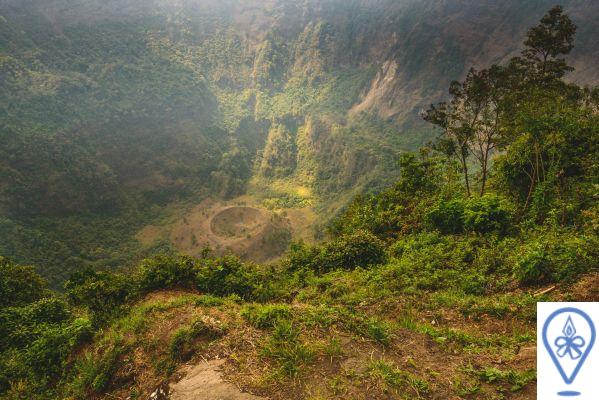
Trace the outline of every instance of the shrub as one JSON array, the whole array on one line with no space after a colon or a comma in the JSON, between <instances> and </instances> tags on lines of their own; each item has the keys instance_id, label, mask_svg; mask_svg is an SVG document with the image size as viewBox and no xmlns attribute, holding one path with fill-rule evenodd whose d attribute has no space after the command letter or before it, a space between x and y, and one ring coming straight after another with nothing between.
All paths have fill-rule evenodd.
<instances>
[{"instance_id":1,"label":"shrub","mask_svg":"<svg viewBox=\"0 0 599 400\"><path fill-rule=\"evenodd\" d=\"M91 269L87 269L73 275L65 284L66 295L72 303L86 307L92 316L94 324L98 324L106 320L109 316L129 299L136 295L135 286L135 282L129 277L122 274L105 271L95 271Z\"/></svg>"},{"instance_id":2,"label":"shrub","mask_svg":"<svg viewBox=\"0 0 599 400\"><path fill-rule=\"evenodd\" d=\"M0 257L0 308L11 306L21 306L34 301L38 300L47 294L46 283L34 270L33 267L16 265L5 258Z\"/></svg>"},{"instance_id":3,"label":"shrub","mask_svg":"<svg viewBox=\"0 0 599 400\"><path fill-rule=\"evenodd\" d=\"M501 197L491 194L487 194L481 197L474 197L468 200L462 199L455 199L447 201L443 200L439 202L428 211L425 216L425 223L429 228L436 229L445 234L455 234L467 231L481 233L497 233L502 234L506 232L510 225L512 209L507 201Z\"/></svg>"},{"instance_id":4,"label":"shrub","mask_svg":"<svg viewBox=\"0 0 599 400\"><path fill-rule=\"evenodd\" d=\"M551 266L544 245L538 242L534 242L527 247L521 257L516 263L515 269L516 271L516 275L519 281L526 284L538 283L542 283L549 280L551 276Z\"/></svg>"},{"instance_id":5,"label":"shrub","mask_svg":"<svg viewBox=\"0 0 599 400\"><path fill-rule=\"evenodd\" d=\"M86 319L76 319L73 323L61 326L46 327L38 339L28 346L24 354L25 362L34 372L40 376L48 376L61 373L63 371L67 358L75 346L85 339L91 337L91 323Z\"/></svg>"},{"instance_id":6,"label":"shrub","mask_svg":"<svg viewBox=\"0 0 599 400\"><path fill-rule=\"evenodd\" d=\"M351 234L345 235L322 246L308 247L301 244L297 244L291 248L286 261L287 267L293 270L306 269L310 269L322 273L340 269L350 270L359 267L367 267L378 264L384 263L386 259L385 244L381 240L371 233L367 231L360 230Z\"/></svg>"},{"instance_id":7,"label":"shrub","mask_svg":"<svg viewBox=\"0 0 599 400\"><path fill-rule=\"evenodd\" d=\"M71 312L66 302L63 300L56 297L51 297L43 299L31 304L25 308L26 312L27 320L34 324L49 323L59 323L65 321L71 316Z\"/></svg>"},{"instance_id":8,"label":"shrub","mask_svg":"<svg viewBox=\"0 0 599 400\"><path fill-rule=\"evenodd\" d=\"M185 256L176 257L165 255L157 255L159 256L144 260L141 265L139 271L140 288L144 291L177 287L190 288L194 287L197 270L195 263L192 258Z\"/></svg>"},{"instance_id":9,"label":"shrub","mask_svg":"<svg viewBox=\"0 0 599 400\"><path fill-rule=\"evenodd\" d=\"M300 271L304 269L308 269L312 270L316 268L314 264L318 255L319 249L317 246L309 246L301 242L293 242L289 247L286 257L283 261L283 264L288 271Z\"/></svg>"},{"instance_id":10,"label":"shrub","mask_svg":"<svg viewBox=\"0 0 599 400\"><path fill-rule=\"evenodd\" d=\"M238 295L244 299L264 298L268 296L267 290L261 291L264 281L262 280L257 266L241 262L237 257L229 256L218 259L206 259L197 267L196 282L198 290L220 296L224 296L234 294Z\"/></svg>"},{"instance_id":11,"label":"shrub","mask_svg":"<svg viewBox=\"0 0 599 400\"><path fill-rule=\"evenodd\" d=\"M522 284L539 284L551 282L558 282L571 279L582 273L598 267L599 251L599 245L596 237L574 236L568 231L559 234L554 233L540 238L524 246L514 267L515 276Z\"/></svg>"},{"instance_id":12,"label":"shrub","mask_svg":"<svg viewBox=\"0 0 599 400\"><path fill-rule=\"evenodd\" d=\"M596 235L588 236L575 236L568 232L555 238L550 244L549 248L551 261L553 265L553 280L557 281L570 280L580 274L590 270L599 268L599 240Z\"/></svg>"},{"instance_id":13,"label":"shrub","mask_svg":"<svg viewBox=\"0 0 599 400\"><path fill-rule=\"evenodd\" d=\"M389 266L385 267L387 278L397 286L405 289L410 287L416 290L436 290L450 287L463 289L466 293L475 294L481 294L493 283L495 278L487 274L488 265L481 265L480 257L487 251L487 239L476 236L446 236L434 231L404 236L390 247L390 253L397 258Z\"/></svg>"},{"instance_id":14,"label":"shrub","mask_svg":"<svg viewBox=\"0 0 599 400\"><path fill-rule=\"evenodd\" d=\"M439 230L441 233L450 234L462 233L464 229L464 220L465 202L461 199L453 199L455 200L441 201L434 206L425 216L425 221L428 227Z\"/></svg>"},{"instance_id":15,"label":"shrub","mask_svg":"<svg viewBox=\"0 0 599 400\"><path fill-rule=\"evenodd\" d=\"M491 194L487 194L481 197L474 197L467 202L464 212L464 226L466 230L479 233L497 233L501 234L506 232L509 227L511 220L511 208L509 204L506 200L499 196Z\"/></svg>"}]
</instances>

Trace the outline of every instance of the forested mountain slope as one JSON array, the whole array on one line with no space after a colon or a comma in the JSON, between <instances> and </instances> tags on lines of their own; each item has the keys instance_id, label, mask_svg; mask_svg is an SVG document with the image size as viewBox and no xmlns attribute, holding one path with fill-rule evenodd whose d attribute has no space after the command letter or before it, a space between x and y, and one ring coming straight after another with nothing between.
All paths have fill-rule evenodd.
<instances>
[{"instance_id":1,"label":"forested mountain slope","mask_svg":"<svg viewBox=\"0 0 599 400\"><path fill-rule=\"evenodd\" d=\"M251 178L253 188L295 204L307 200L328 219L355 195L393 182L398 176L397 162L400 152L415 149L431 138L433 130L422 122L418 113L430 103L442 99L451 80L463 77L469 67L505 60L519 50L524 31L554 3L550 1L471 1L311 0L307 1L115 0L3 0L0 4L0 238L0 252L21 261L45 266L51 279L83 264L121 265L136 248L133 233L169 204L195 196L233 197L244 193ZM596 36L599 4L589 1L565 1L565 7L579 27L575 49L569 57L576 70L567 78L583 85L598 82Z\"/></svg>"}]
</instances>

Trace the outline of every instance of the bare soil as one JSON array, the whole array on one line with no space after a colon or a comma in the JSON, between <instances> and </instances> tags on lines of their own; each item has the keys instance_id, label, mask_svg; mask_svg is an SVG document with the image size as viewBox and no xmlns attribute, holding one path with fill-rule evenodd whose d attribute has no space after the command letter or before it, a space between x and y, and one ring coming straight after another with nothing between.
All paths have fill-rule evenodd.
<instances>
[{"instance_id":1,"label":"bare soil","mask_svg":"<svg viewBox=\"0 0 599 400\"><path fill-rule=\"evenodd\" d=\"M217 254L222 255L230 253L255 262L266 262L280 256L286 249L290 236L290 227L287 219L267 210L252 206L231 204L208 200L195 207L186 215L174 224L170 233L170 242L182 252L196 257L207 247L213 249Z\"/></svg>"},{"instance_id":2,"label":"bare soil","mask_svg":"<svg viewBox=\"0 0 599 400\"><path fill-rule=\"evenodd\" d=\"M246 195L229 201L207 199L181 214L172 222L162 225L149 225L140 230L136 236L143 247L150 247L162 242L168 242L182 253L194 256L199 256L206 247L211 248L217 255L234 254L248 261L267 263L277 260L286 250L290 240L313 241L313 226L316 214L309 208L293 208L274 210L265 209L251 196Z\"/></svg>"}]
</instances>

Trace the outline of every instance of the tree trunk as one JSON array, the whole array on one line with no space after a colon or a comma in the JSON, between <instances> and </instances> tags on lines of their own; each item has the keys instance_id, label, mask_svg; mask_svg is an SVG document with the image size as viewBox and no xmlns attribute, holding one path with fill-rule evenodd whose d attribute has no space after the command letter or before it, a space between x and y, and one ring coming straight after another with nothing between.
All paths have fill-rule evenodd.
<instances>
[{"instance_id":1,"label":"tree trunk","mask_svg":"<svg viewBox=\"0 0 599 400\"><path fill-rule=\"evenodd\" d=\"M462 160L461 158L463 172L467 191L467 196L469 197L471 196L471 192L469 180L469 175L467 163L467 159L462 155Z\"/></svg>"},{"instance_id":2,"label":"tree trunk","mask_svg":"<svg viewBox=\"0 0 599 400\"><path fill-rule=\"evenodd\" d=\"M487 159L485 158L482 169L482 176L481 185L480 196L483 196L485 192L486 183L487 177Z\"/></svg>"}]
</instances>

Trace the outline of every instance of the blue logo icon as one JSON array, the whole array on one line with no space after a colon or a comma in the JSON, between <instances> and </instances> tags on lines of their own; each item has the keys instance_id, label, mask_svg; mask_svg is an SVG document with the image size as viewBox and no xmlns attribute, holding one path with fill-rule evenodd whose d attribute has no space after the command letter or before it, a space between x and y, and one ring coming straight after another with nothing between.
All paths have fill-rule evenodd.
<instances>
[{"instance_id":1,"label":"blue logo icon","mask_svg":"<svg viewBox=\"0 0 599 400\"><path fill-rule=\"evenodd\" d=\"M576 308L571 307L567 307L556 310L548 317L544 324L542 334L544 345L565 383L569 385L573 383L584 364L594 344L596 337L596 332L595 327L590 317L584 312ZM558 392L559 396L578 396L581 392L569 390Z\"/></svg>"}]
</instances>

